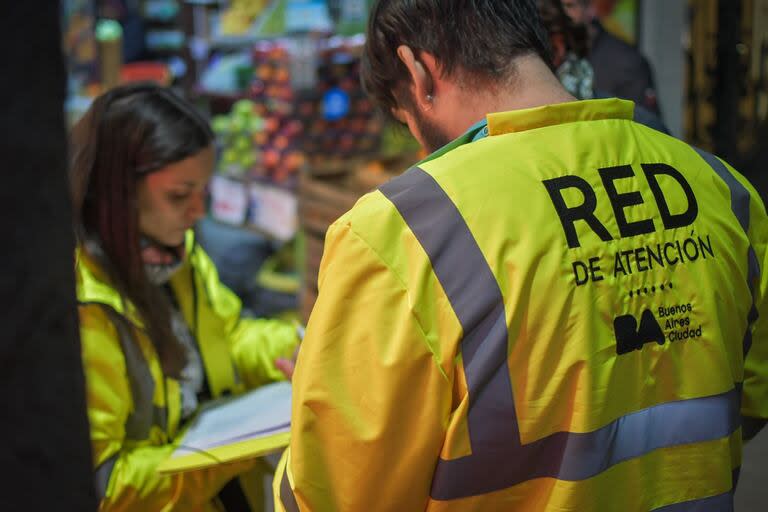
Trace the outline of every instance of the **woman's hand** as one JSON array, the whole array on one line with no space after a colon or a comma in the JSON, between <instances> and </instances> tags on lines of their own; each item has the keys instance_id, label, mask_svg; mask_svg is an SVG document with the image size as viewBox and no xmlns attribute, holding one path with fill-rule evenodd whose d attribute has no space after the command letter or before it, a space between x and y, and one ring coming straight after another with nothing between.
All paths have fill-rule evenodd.
<instances>
[{"instance_id":1,"label":"woman's hand","mask_svg":"<svg viewBox=\"0 0 768 512\"><path fill-rule=\"evenodd\" d=\"M275 361L275 365L277 369L281 371L290 382L294 373L300 345L297 347L293 356L291 359L280 358Z\"/></svg>"},{"instance_id":2,"label":"woman's hand","mask_svg":"<svg viewBox=\"0 0 768 512\"><path fill-rule=\"evenodd\" d=\"M297 322L295 325L296 331L296 335L298 336L299 342L291 359L280 358L275 361L276 368L282 372L290 382L294 373L300 346L305 334L305 327L301 324Z\"/></svg>"}]
</instances>

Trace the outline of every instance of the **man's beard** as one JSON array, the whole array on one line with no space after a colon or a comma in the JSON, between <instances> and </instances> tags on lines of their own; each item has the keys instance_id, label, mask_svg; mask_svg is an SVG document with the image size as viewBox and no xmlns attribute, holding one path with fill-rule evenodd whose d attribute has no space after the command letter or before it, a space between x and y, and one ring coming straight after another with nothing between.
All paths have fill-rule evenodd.
<instances>
[{"instance_id":1,"label":"man's beard","mask_svg":"<svg viewBox=\"0 0 768 512\"><path fill-rule=\"evenodd\" d=\"M419 111L413 114L414 116L414 122L419 132L423 144L428 152L433 153L447 144L451 142L452 139L447 135L435 124L431 121L424 118Z\"/></svg>"}]
</instances>

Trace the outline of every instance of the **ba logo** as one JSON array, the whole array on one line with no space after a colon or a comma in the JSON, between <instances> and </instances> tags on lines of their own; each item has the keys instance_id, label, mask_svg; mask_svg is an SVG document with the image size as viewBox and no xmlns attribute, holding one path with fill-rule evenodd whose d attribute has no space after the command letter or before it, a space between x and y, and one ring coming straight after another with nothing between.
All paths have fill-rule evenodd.
<instances>
[{"instance_id":1,"label":"ba logo","mask_svg":"<svg viewBox=\"0 0 768 512\"><path fill-rule=\"evenodd\" d=\"M655 342L660 345L665 344L665 336L660 325L650 310L646 309L642 314L639 326L636 318L631 315L626 315L615 318L614 323L614 328L616 340L616 349L618 355L626 354L635 350L640 350L645 343Z\"/></svg>"}]
</instances>

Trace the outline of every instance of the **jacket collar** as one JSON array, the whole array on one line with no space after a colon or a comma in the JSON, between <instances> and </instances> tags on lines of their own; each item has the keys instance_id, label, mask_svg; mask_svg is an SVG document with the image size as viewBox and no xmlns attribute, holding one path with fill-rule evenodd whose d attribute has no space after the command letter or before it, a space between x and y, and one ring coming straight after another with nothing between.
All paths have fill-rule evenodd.
<instances>
[{"instance_id":1,"label":"jacket collar","mask_svg":"<svg viewBox=\"0 0 768 512\"><path fill-rule=\"evenodd\" d=\"M76 288L78 302L82 304L95 303L108 306L140 328L145 327L134 305L122 297L98 260L101 251L98 245L86 242L77 247L75 254ZM186 235L187 261L184 266L188 265L196 243L193 229L189 230Z\"/></svg>"},{"instance_id":2,"label":"jacket collar","mask_svg":"<svg viewBox=\"0 0 768 512\"><path fill-rule=\"evenodd\" d=\"M105 270L98 262L98 255L93 254L93 247L86 247L90 244L78 246L75 254L77 299L80 304L101 304L109 307L119 314L125 317L138 327L143 327L143 323L138 313L133 305L122 297L108 276Z\"/></svg>"},{"instance_id":3,"label":"jacket collar","mask_svg":"<svg viewBox=\"0 0 768 512\"><path fill-rule=\"evenodd\" d=\"M634 104L630 101L608 98L610 99L587 100L548 105L524 110L487 114L488 131L490 136L521 132L551 126L575 122L613 119L626 120L632 120L634 115Z\"/></svg>"},{"instance_id":4,"label":"jacket collar","mask_svg":"<svg viewBox=\"0 0 768 512\"><path fill-rule=\"evenodd\" d=\"M613 119L632 120L634 116L634 102L612 98L606 99L584 100L543 106L530 109L488 114L485 118L468 129L464 134L425 158L418 165L434 160L459 147L477 141L486 137L526 131L538 128L581 121Z\"/></svg>"}]
</instances>

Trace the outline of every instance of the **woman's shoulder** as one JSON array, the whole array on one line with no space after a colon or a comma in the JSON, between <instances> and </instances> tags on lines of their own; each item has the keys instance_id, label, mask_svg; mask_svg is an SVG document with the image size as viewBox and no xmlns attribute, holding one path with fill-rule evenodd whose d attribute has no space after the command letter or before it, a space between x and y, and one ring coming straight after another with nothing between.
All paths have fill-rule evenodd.
<instances>
[{"instance_id":1,"label":"woman's shoulder","mask_svg":"<svg viewBox=\"0 0 768 512\"><path fill-rule=\"evenodd\" d=\"M99 254L94 254L94 248L84 244L79 244L75 251L75 270L78 301L87 303L92 302L98 302L98 299L115 295L120 296L108 277L105 269L99 261Z\"/></svg>"},{"instance_id":2,"label":"woman's shoulder","mask_svg":"<svg viewBox=\"0 0 768 512\"><path fill-rule=\"evenodd\" d=\"M110 321L111 313L113 312L127 319L139 327L143 325L137 316L134 308L125 300L109 278L105 268L100 264L98 253L94 255L94 250L82 245L76 249L75 258L76 289L78 305L81 311Z\"/></svg>"}]
</instances>

